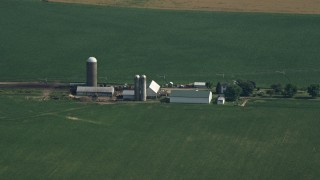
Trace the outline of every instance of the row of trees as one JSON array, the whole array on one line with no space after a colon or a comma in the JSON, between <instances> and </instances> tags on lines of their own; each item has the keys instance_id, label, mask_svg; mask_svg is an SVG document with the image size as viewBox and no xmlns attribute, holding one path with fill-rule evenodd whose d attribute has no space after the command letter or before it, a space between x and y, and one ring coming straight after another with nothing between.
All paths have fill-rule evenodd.
<instances>
[{"instance_id":1,"label":"row of trees","mask_svg":"<svg viewBox=\"0 0 320 180\"><path fill-rule=\"evenodd\" d=\"M230 101L234 101L238 99L239 99L240 96L251 96L253 92L256 87L256 85L253 81L249 81L237 80L235 83L227 86L226 91L224 91L224 94L226 98L226 100ZM273 84L270 89L265 92L271 96L276 94L278 95L282 95L289 98L294 96L297 92L298 90L297 86L296 86L292 84L288 84L284 86L283 88L281 84ZM307 89L308 94L314 98L320 95L320 85L318 84L311 84ZM219 95L221 92L221 86L220 82L219 82L216 87L216 91Z\"/></svg>"}]
</instances>

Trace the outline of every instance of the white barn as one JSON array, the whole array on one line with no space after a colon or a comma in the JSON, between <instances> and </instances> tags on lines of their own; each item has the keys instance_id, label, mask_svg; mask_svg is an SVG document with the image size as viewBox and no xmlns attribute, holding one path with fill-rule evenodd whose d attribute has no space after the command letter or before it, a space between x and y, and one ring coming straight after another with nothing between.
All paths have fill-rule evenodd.
<instances>
[{"instance_id":1,"label":"white barn","mask_svg":"<svg viewBox=\"0 0 320 180\"><path fill-rule=\"evenodd\" d=\"M114 87L97 87L81 86L77 86L76 94L80 96L95 96L93 95L102 96L106 96L110 97L113 96L114 92Z\"/></svg>"},{"instance_id":2,"label":"white barn","mask_svg":"<svg viewBox=\"0 0 320 180\"><path fill-rule=\"evenodd\" d=\"M185 90L172 90L170 96L170 103L195 103L204 104L208 104L211 102L212 98L212 92L210 91L203 91Z\"/></svg>"},{"instance_id":3,"label":"white barn","mask_svg":"<svg viewBox=\"0 0 320 180\"><path fill-rule=\"evenodd\" d=\"M148 88L147 89L147 97L152 98L158 97L157 96L157 95L160 89L160 85L156 83L156 82L152 80Z\"/></svg>"}]
</instances>

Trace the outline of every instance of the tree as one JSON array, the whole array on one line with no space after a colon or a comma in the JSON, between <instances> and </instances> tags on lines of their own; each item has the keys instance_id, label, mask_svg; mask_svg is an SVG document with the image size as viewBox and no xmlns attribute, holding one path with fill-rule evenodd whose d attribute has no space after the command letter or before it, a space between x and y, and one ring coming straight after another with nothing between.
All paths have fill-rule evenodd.
<instances>
[{"instance_id":1,"label":"tree","mask_svg":"<svg viewBox=\"0 0 320 180\"><path fill-rule=\"evenodd\" d=\"M274 89L270 89L265 92L270 96L274 96L272 95L276 92L275 91Z\"/></svg>"},{"instance_id":2,"label":"tree","mask_svg":"<svg viewBox=\"0 0 320 180\"><path fill-rule=\"evenodd\" d=\"M221 94L221 87L222 87L220 82L218 82L216 86L216 94Z\"/></svg>"},{"instance_id":3,"label":"tree","mask_svg":"<svg viewBox=\"0 0 320 180\"><path fill-rule=\"evenodd\" d=\"M213 83L211 82L206 82L206 87L210 89L212 89Z\"/></svg>"},{"instance_id":4,"label":"tree","mask_svg":"<svg viewBox=\"0 0 320 180\"><path fill-rule=\"evenodd\" d=\"M297 87L295 85L291 84L287 84L284 89L283 94L285 97L293 97L297 92Z\"/></svg>"},{"instance_id":5,"label":"tree","mask_svg":"<svg viewBox=\"0 0 320 180\"><path fill-rule=\"evenodd\" d=\"M237 85L229 85L224 93L225 97L227 101L234 101L239 99L241 92L242 94L242 89Z\"/></svg>"},{"instance_id":6,"label":"tree","mask_svg":"<svg viewBox=\"0 0 320 180\"><path fill-rule=\"evenodd\" d=\"M319 96L320 86L319 84L311 84L308 88L307 90L308 94L314 98L318 96Z\"/></svg>"},{"instance_id":7,"label":"tree","mask_svg":"<svg viewBox=\"0 0 320 180\"><path fill-rule=\"evenodd\" d=\"M277 94L281 93L283 89L281 84L279 83L277 84L273 84L271 85L271 89L273 89L276 94Z\"/></svg>"},{"instance_id":8,"label":"tree","mask_svg":"<svg viewBox=\"0 0 320 180\"><path fill-rule=\"evenodd\" d=\"M250 96L252 93L255 87L255 83L252 81L247 81L237 80L238 87L239 86L240 86L242 90L242 91L241 95L244 96Z\"/></svg>"}]
</instances>

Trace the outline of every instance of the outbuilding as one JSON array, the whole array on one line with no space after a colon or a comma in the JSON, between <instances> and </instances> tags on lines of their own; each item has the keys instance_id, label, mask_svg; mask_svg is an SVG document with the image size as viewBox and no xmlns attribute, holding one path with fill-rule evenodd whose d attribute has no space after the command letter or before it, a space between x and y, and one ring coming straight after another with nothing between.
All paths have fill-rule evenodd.
<instances>
[{"instance_id":1,"label":"outbuilding","mask_svg":"<svg viewBox=\"0 0 320 180\"><path fill-rule=\"evenodd\" d=\"M109 97L113 96L114 92L114 87L95 87L81 86L77 86L76 94L80 96L105 96Z\"/></svg>"},{"instance_id":2,"label":"outbuilding","mask_svg":"<svg viewBox=\"0 0 320 180\"><path fill-rule=\"evenodd\" d=\"M193 88L206 88L206 82L194 82L193 86L195 87Z\"/></svg>"},{"instance_id":3,"label":"outbuilding","mask_svg":"<svg viewBox=\"0 0 320 180\"><path fill-rule=\"evenodd\" d=\"M225 104L225 97L220 96L220 97L217 98L217 103L218 105L222 105Z\"/></svg>"},{"instance_id":4,"label":"outbuilding","mask_svg":"<svg viewBox=\"0 0 320 180\"><path fill-rule=\"evenodd\" d=\"M150 98L156 98L160 89L160 85L156 83L156 82L152 80L150 84L147 89L147 97Z\"/></svg>"},{"instance_id":5,"label":"outbuilding","mask_svg":"<svg viewBox=\"0 0 320 180\"><path fill-rule=\"evenodd\" d=\"M123 96L123 100L134 100L135 98L135 94L134 90L123 90L122 94Z\"/></svg>"},{"instance_id":6,"label":"outbuilding","mask_svg":"<svg viewBox=\"0 0 320 180\"><path fill-rule=\"evenodd\" d=\"M211 102L212 98L212 93L211 91L207 91L189 90L172 90L170 96L170 102L173 103L195 103L204 104L208 104Z\"/></svg>"}]
</instances>

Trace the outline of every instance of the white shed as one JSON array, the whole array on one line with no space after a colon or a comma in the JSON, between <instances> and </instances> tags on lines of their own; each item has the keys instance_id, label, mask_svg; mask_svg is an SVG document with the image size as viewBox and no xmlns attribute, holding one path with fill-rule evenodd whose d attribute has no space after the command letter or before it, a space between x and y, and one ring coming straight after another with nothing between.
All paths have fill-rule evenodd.
<instances>
[{"instance_id":1,"label":"white shed","mask_svg":"<svg viewBox=\"0 0 320 180\"><path fill-rule=\"evenodd\" d=\"M109 96L109 97L113 96L114 92L114 87L97 87L81 86L77 86L77 90L76 91L77 95L82 96L95 96L93 95L102 96Z\"/></svg>"},{"instance_id":2,"label":"white shed","mask_svg":"<svg viewBox=\"0 0 320 180\"><path fill-rule=\"evenodd\" d=\"M225 97L220 96L220 97L217 98L217 103L218 105L222 105L225 104Z\"/></svg>"},{"instance_id":3,"label":"white shed","mask_svg":"<svg viewBox=\"0 0 320 180\"><path fill-rule=\"evenodd\" d=\"M123 95L123 99L126 100L134 100L135 99L135 95L134 90L123 90L122 95Z\"/></svg>"},{"instance_id":4,"label":"white shed","mask_svg":"<svg viewBox=\"0 0 320 180\"><path fill-rule=\"evenodd\" d=\"M211 102L212 98L212 92L210 91L203 91L185 90L172 90L170 96L170 102L173 103L193 103L208 104Z\"/></svg>"},{"instance_id":5,"label":"white shed","mask_svg":"<svg viewBox=\"0 0 320 180\"><path fill-rule=\"evenodd\" d=\"M206 82L194 82L194 84L193 84L195 88L206 88Z\"/></svg>"},{"instance_id":6,"label":"white shed","mask_svg":"<svg viewBox=\"0 0 320 180\"><path fill-rule=\"evenodd\" d=\"M160 89L160 85L156 83L156 82L152 80L150 84L147 89L147 97L149 97L153 98L157 97L157 95Z\"/></svg>"}]
</instances>

